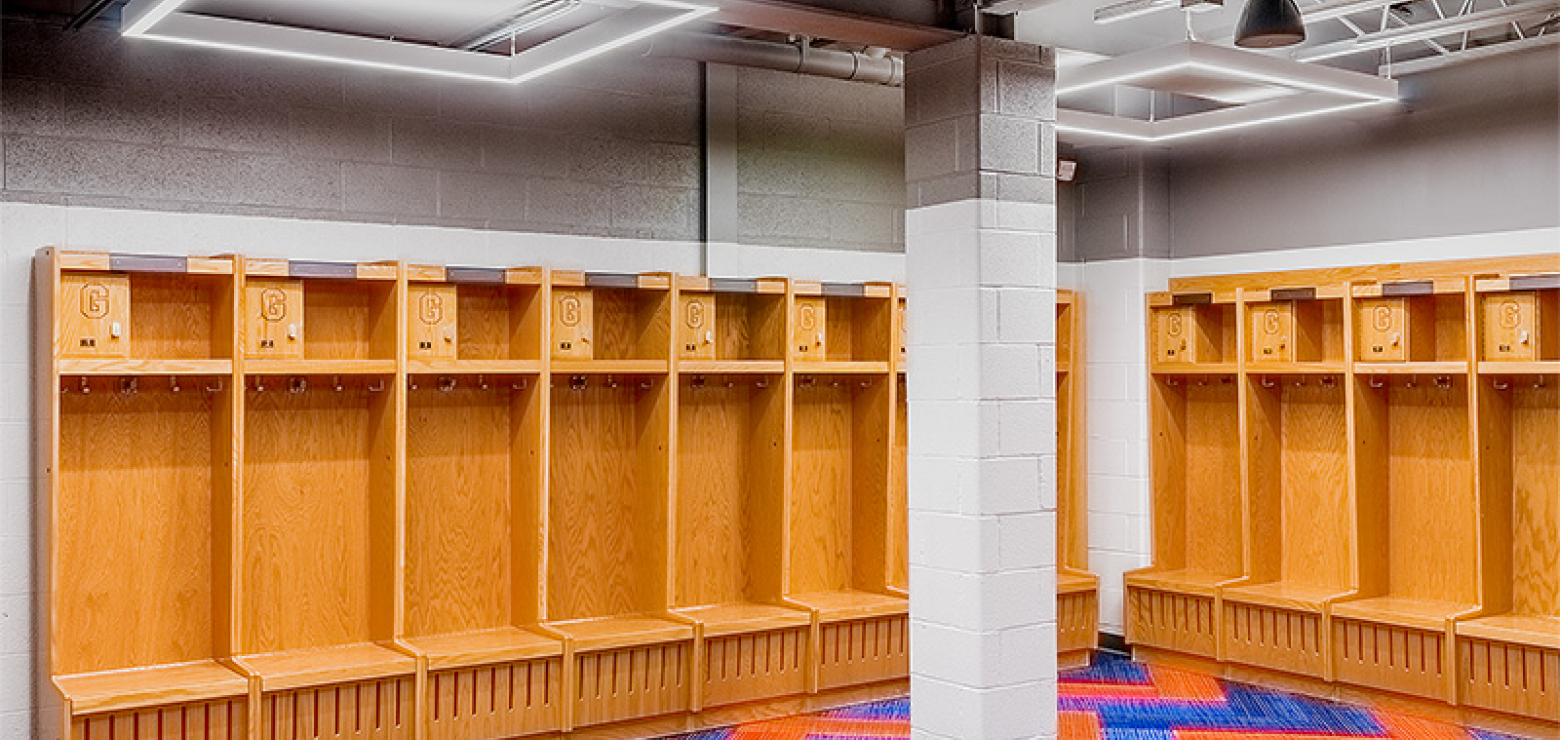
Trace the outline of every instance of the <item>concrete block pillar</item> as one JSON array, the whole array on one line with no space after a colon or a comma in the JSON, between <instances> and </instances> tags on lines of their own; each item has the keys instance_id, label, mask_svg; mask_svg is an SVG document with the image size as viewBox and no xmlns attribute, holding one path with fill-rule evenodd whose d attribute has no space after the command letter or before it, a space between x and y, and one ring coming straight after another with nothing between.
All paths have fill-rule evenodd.
<instances>
[{"instance_id":1,"label":"concrete block pillar","mask_svg":"<svg viewBox=\"0 0 1560 740\"><path fill-rule=\"evenodd\" d=\"M906 66L907 282L909 293L909 478L912 737L996 740L1056 737L1056 497L1055 312L1056 257L1054 56L1051 50L1008 39L970 37L909 55Z\"/></svg>"}]
</instances>

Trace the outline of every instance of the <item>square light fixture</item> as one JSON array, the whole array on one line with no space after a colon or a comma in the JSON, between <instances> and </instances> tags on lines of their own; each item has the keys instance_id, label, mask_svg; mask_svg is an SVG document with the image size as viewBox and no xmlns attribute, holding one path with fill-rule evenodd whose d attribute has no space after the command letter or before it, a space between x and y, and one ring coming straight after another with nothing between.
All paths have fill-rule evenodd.
<instances>
[{"instance_id":1,"label":"square light fixture","mask_svg":"<svg viewBox=\"0 0 1560 740\"><path fill-rule=\"evenodd\" d=\"M131 0L122 15L122 34L127 37L488 82L511 84L522 83L684 24L716 11L717 7L679 0L580 0L572 5L588 5L595 11L583 25L570 24L539 42L507 55L482 51L469 42L453 47L365 35L352 29L325 30L197 12L198 0ZM536 29L537 24L560 19L568 13L549 13L541 22L513 26L505 37ZM514 10L519 19L531 3L516 2Z\"/></svg>"},{"instance_id":2,"label":"square light fixture","mask_svg":"<svg viewBox=\"0 0 1560 740\"><path fill-rule=\"evenodd\" d=\"M1058 130L1073 139L1099 138L1149 143L1160 143L1394 102L1399 99L1397 81L1336 68L1301 63L1238 49L1188 41L1058 71ZM1204 111L1149 120L1069 108L1067 97L1115 86L1124 86L1200 99L1212 104Z\"/></svg>"}]
</instances>

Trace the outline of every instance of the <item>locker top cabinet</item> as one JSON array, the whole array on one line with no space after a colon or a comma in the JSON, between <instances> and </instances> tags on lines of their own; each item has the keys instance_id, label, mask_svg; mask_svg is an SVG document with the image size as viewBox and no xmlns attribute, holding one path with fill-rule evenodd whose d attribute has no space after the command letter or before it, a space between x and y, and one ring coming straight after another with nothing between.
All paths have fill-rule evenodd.
<instances>
[{"instance_id":1,"label":"locker top cabinet","mask_svg":"<svg viewBox=\"0 0 1560 740\"><path fill-rule=\"evenodd\" d=\"M895 305L893 284L887 283L844 284L793 281L793 298L789 353L797 372L866 373L887 373L891 358L897 354L897 346L891 330Z\"/></svg>"},{"instance_id":2,"label":"locker top cabinet","mask_svg":"<svg viewBox=\"0 0 1560 740\"><path fill-rule=\"evenodd\" d=\"M394 262L346 263L243 258L242 319L239 323L239 341L248 371L270 373L394 373L399 325L396 309L400 265Z\"/></svg>"},{"instance_id":3,"label":"locker top cabinet","mask_svg":"<svg viewBox=\"0 0 1560 740\"><path fill-rule=\"evenodd\" d=\"M534 267L512 268L458 267L407 265L406 352L409 372L471 373L537 373L544 350L544 288L549 276L545 269Z\"/></svg>"},{"instance_id":4,"label":"locker top cabinet","mask_svg":"<svg viewBox=\"0 0 1560 740\"><path fill-rule=\"evenodd\" d=\"M1155 372L1198 373L1234 373L1237 363L1237 308L1235 291L1220 292L1177 293L1167 292L1149 294L1150 371Z\"/></svg>"},{"instance_id":5,"label":"locker top cabinet","mask_svg":"<svg viewBox=\"0 0 1560 740\"><path fill-rule=\"evenodd\" d=\"M551 275L550 325L550 357L554 371L590 373L664 373L668 371L672 347L671 303L673 276L667 273L635 274L553 271Z\"/></svg>"},{"instance_id":6,"label":"locker top cabinet","mask_svg":"<svg viewBox=\"0 0 1560 740\"><path fill-rule=\"evenodd\" d=\"M234 301L234 260L229 257L174 257L63 251L48 251L40 267L48 272L40 276L39 289L49 289L58 311L49 341L64 370L72 372L103 372L132 369L184 372L198 371L219 372L231 367Z\"/></svg>"},{"instance_id":7,"label":"locker top cabinet","mask_svg":"<svg viewBox=\"0 0 1560 740\"><path fill-rule=\"evenodd\" d=\"M782 373L786 356L789 282L786 278L728 279L682 276L678 280L678 300L673 319L676 349L680 371L686 373Z\"/></svg>"},{"instance_id":8,"label":"locker top cabinet","mask_svg":"<svg viewBox=\"0 0 1560 740\"><path fill-rule=\"evenodd\" d=\"M1355 371L1363 373L1419 372L1430 373L1466 373L1469 353L1467 323L1468 280L1464 276L1356 284L1351 288L1354 301Z\"/></svg>"},{"instance_id":9,"label":"locker top cabinet","mask_svg":"<svg viewBox=\"0 0 1560 740\"><path fill-rule=\"evenodd\" d=\"M1484 279L1476 281L1480 370L1511 372L1518 368L1534 371L1554 371L1560 367L1560 274L1536 274Z\"/></svg>"},{"instance_id":10,"label":"locker top cabinet","mask_svg":"<svg viewBox=\"0 0 1560 740\"><path fill-rule=\"evenodd\" d=\"M1348 285L1335 284L1323 286L1241 290L1240 301L1245 317L1244 325L1246 344L1243 361L1249 371L1278 372L1304 371L1327 372L1342 372L1344 359L1344 299L1348 292Z\"/></svg>"}]
</instances>

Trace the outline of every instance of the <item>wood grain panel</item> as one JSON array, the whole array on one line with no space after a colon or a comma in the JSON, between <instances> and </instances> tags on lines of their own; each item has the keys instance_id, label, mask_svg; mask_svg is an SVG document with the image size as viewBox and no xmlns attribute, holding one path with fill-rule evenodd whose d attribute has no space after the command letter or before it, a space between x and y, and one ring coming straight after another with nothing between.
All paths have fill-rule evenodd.
<instances>
[{"instance_id":1,"label":"wood grain panel","mask_svg":"<svg viewBox=\"0 0 1560 740\"><path fill-rule=\"evenodd\" d=\"M819 361L825 359L829 350L827 329L829 325L828 306L824 298L818 297L803 297L799 296L794 299L790 351L796 361Z\"/></svg>"},{"instance_id":2,"label":"wood grain panel","mask_svg":"<svg viewBox=\"0 0 1560 740\"><path fill-rule=\"evenodd\" d=\"M213 569L211 553L214 475L228 461L213 457L213 447L229 439L227 428L216 429L214 406L230 397L199 392L203 379L190 379L188 391L175 393L148 380L134 395L119 392L117 379L92 380L93 393L81 394L78 387L60 396L59 497L55 504L56 569L67 577L55 582L54 619L70 628L59 633L54 643L54 673L65 674L182 662L213 657Z\"/></svg>"},{"instance_id":3,"label":"wood grain panel","mask_svg":"<svg viewBox=\"0 0 1560 740\"><path fill-rule=\"evenodd\" d=\"M1332 654L1335 662L1337 680L1368 687L1384 689L1434 699L1451 700L1447 695L1446 671L1451 667L1444 665L1444 647L1445 633L1336 618L1332 622Z\"/></svg>"},{"instance_id":4,"label":"wood grain panel","mask_svg":"<svg viewBox=\"0 0 1560 740\"><path fill-rule=\"evenodd\" d=\"M908 413L907 390L902 378L896 384L894 429L893 434L891 484L887 501L891 529L889 541L888 585L908 592L908 562L909 558L908 515ZM1058 536L1060 546L1061 538L1060 532Z\"/></svg>"},{"instance_id":5,"label":"wood grain panel","mask_svg":"<svg viewBox=\"0 0 1560 740\"><path fill-rule=\"evenodd\" d=\"M654 381L651 389L641 390L636 379L625 379L615 389L593 378L588 388L575 391L561 381L552 389L548 539L548 620L563 620L655 611L665 607L665 526L667 431L665 407L668 395L664 378Z\"/></svg>"},{"instance_id":6,"label":"wood grain panel","mask_svg":"<svg viewBox=\"0 0 1560 740\"><path fill-rule=\"evenodd\" d=\"M1489 710L1560 722L1560 650L1535 646L1461 637L1457 644L1460 682L1460 700L1470 705Z\"/></svg>"},{"instance_id":7,"label":"wood grain panel","mask_svg":"<svg viewBox=\"0 0 1560 740\"><path fill-rule=\"evenodd\" d=\"M853 427L855 423L850 388L820 385L809 388L797 387L793 412L793 482L791 506L791 591L798 592L841 590L850 587L852 581L854 548L852 539L854 466Z\"/></svg>"},{"instance_id":8,"label":"wood grain panel","mask_svg":"<svg viewBox=\"0 0 1560 740\"><path fill-rule=\"evenodd\" d=\"M562 725L562 659L554 658L444 671L429 672L427 682L428 740L492 740L560 730Z\"/></svg>"},{"instance_id":9,"label":"wood grain panel","mask_svg":"<svg viewBox=\"0 0 1560 740\"><path fill-rule=\"evenodd\" d=\"M131 710L84 715L71 719L70 735L73 740L242 740L249 738L248 717L248 696L207 702L181 703Z\"/></svg>"},{"instance_id":10,"label":"wood grain panel","mask_svg":"<svg viewBox=\"0 0 1560 740\"><path fill-rule=\"evenodd\" d=\"M459 285L457 303L460 320L458 327L458 358L464 360L538 359L542 350L541 336L544 309L539 290L533 286Z\"/></svg>"},{"instance_id":11,"label":"wood grain panel","mask_svg":"<svg viewBox=\"0 0 1560 740\"><path fill-rule=\"evenodd\" d=\"M1280 565L1283 581L1346 588L1351 583L1349 518L1348 461L1344 384L1324 385L1317 378L1308 378L1299 387L1293 379L1283 386L1281 466L1282 474L1282 532L1277 543L1283 548Z\"/></svg>"},{"instance_id":12,"label":"wood grain panel","mask_svg":"<svg viewBox=\"0 0 1560 740\"><path fill-rule=\"evenodd\" d=\"M1223 654L1226 660L1302 675L1321 676L1325 671L1321 615L1243 603L1223 602Z\"/></svg>"},{"instance_id":13,"label":"wood grain panel","mask_svg":"<svg viewBox=\"0 0 1560 740\"><path fill-rule=\"evenodd\" d=\"M1405 380L1393 383L1387 388L1390 437L1387 448L1389 499L1387 520L1390 593L1398 597L1471 603L1479 602L1477 543L1479 520L1470 459L1466 379L1454 378L1448 391L1422 381L1411 388Z\"/></svg>"},{"instance_id":14,"label":"wood grain panel","mask_svg":"<svg viewBox=\"0 0 1560 740\"><path fill-rule=\"evenodd\" d=\"M1154 590L1129 587L1127 593L1128 642L1206 657L1215 657L1217 645L1216 621L1214 611L1215 601L1211 598Z\"/></svg>"},{"instance_id":15,"label":"wood grain panel","mask_svg":"<svg viewBox=\"0 0 1560 740\"><path fill-rule=\"evenodd\" d=\"M808 627L731 635L709 639L705 642L701 672L705 706L718 706L805 693L806 689L807 655L810 636Z\"/></svg>"},{"instance_id":16,"label":"wood grain panel","mask_svg":"<svg viewBox=\"0 0 1560 740\"><path fill-rule=\"evenodd\" d=\"M60 274L58 292L60 303L56 317L58 332L53 343L58 357L126 358L132 345L131 302L128 276L105 273L72 273ZM113 331L117 325L118 337Z\"/></svg>"},{"instance_id":17,"label":"wood grain panel","mask_svg":"<svg viewBox=\"0 0 1560 740\"><path fill-rule=\"evenodd\" d=\"M890 616L868 619L834 622L821 625L818 658L819 686L821 690L902 678L909 673L909 620L907 616Z\"/></svg>"},{"instance_id":18,"label":"wood grain panel","mask_svg":"<svg viewBox=\"0 0 1560 740\"><path fill-rule=\"evenodd\" d=\"M291 393L279 383L260 393L252 389L246 393L243 530L243 653L261 653L362 642L372 639L370 585L371 559L392 554L372 552L370 521L376 510L374 432L385 420L388 392L372 393L361 380L336 391L318 377L304 393Z\"/></svg>"},{"instance_id":19,"label":"wood grain panel","mask_svg":"<svg viewBox=\"0 0 1560 740\"><path fill-rule=\"evenodd\" d=\"M677 313L674 319L677 332L677 346L679 355L682 359L713 360L717 358L717 318L719 306L713 294L683 293L679 295ZM739 330L735 338L722 338L723 342L736 342L740 352L741 341L745 339L745 324L739 324L735 327Z\"/></svg>"},{"instance_id":20,"label":"wood grain panel","mask_svg":"<svg viewBox=\"0 0 1560 740\"><path fill-rule=\"evenodd\" d=\"M1535 387L1531 381L1514 385L1512 392L1514 514L1513 521L1513 610L1519 614L1560 616L1560 524L1560 381L1552 376L1544 387Z\"/></svg>"},{"instance_id":21,"label":"wood grain panel","mask_svg":"<svg viewBox=\"0 0 1560 740\"><path fill-rule=\"evenodd\" d=\"M783 554L778 537L766 536L783 514L784 389L778 377L760 381L767 387L757 389L752 378L732 377L730 387L718 376L699 385L687 378L679 392L676 590L672 601L681 607L744 601L772 601L781 595L779 573Z\"/></svg>"},{"instance_id":22,"label":"wood grain panel","mask_svg":"<svg viewBox=\"0 0 1560 740\"><path fill-rule=\"evenodd\" d=\"M1240 574L1243 570L1243 558L1238 414L1236 402L1238 393L1236 385L1215 379L1210 381L1192 380L1185 387L1184 447L1185 491L1186 567L1211 573Z\"/></svg>"},{"instance_id":23,"label":"wood grain panel","mask_svg":"<svg viewBox=\"0 0 1560 740\"><path fill-rule=\"evenodd\" d=\"M457 355L458 326L460 319L456 286L430 283L414 283L408 285L407 308L407 342L406 357L418 359L455 359Z\"/></svg>"},{"instance_id":24,"label":"wood grain panel","mask_svg":"<svg viewBox=\"0 0 1560 740\"><path fill-rule=\"evenodd\" d=\"M131 356L138 358L181 359L229 358L233 354L232 281L231 277L148 273L130 275L130 323L134 328L131 344Z\"/></svg>"},{"instance_id":25,"label":"wood grain panel","mask_svg":"<svg viewBox=\"0 0 1560 740\"><path fill-rule=\"evenodd\" d=\"M670 643L576 654L574 725L579 727L644 718L685 711L690 705L691 643Z\"/></svg>"},{"instance_id":26,"label":"wood grain panel","mask_svg":"<svg viewBox=\"0 0 1560 740\"><path fill-rule=\"evenodd\" d=\"M271 740L401 740L415 735L415 681L408 677L349 683L262 694L260 737Z\"/></svg>"},{"instance_id":27,"label":"wood grain panel","mask_svg":"<svg viewBox=\"0 0 1560 740\"><path fill-rule=\"evenodd\" d=\"M1560 271L1560 256L1539 254L1508 257L1485 257L1469 259L1398 263L1387 263L1357 266L1292 270L1271 272L1173 278L1170 282L1171 290L1182 293L1218 291L1231 291L1237 288L1258 288L1325 285L1356 281L1406 281L1473 274L1522 274Z\"/></svg>"},{"instance_id":28,"label":"wood grain panel","mask_svg":"<svg viewBox=\"0 0 1560 740\"><path fill-rule=\"evenodd\" d=\"M449 391L426 388L409 393L407 433L407 481L406 630L408 635L429 635L497 628L512 622L510 503L514 481L510 468L511 446L510 394L535 391L512 391L503 384L486 390L468 384Z\"/></svg>"},{"instance_id":29,"label":"wood grain panel","mask_svg":"<svg viewBox=\"0 0 1560 740\"><path fill-rule=\"evenodd\" d=\"M1094 649L1098 643L1098 599L1096 590L1089 590L1060 594L1057 598L1057 611L1058 651L1062 653L1077 651L1088 651Z\"/></svg>"}]
</instances>

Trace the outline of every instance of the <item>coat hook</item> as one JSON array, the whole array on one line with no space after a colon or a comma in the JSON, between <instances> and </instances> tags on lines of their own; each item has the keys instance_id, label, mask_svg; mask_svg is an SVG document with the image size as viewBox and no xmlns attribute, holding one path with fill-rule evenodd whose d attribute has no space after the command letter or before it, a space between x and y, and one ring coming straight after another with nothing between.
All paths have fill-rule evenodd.
<instances>
[{"instance_id":1,"label":"coat hook","mask_svg":"<svg viewBox=\"0 0 1560 740\"><path fill-rule=\"evenodd\" d=\"M690 378L689 385L691 390L702 390L706 385L706 380L704 376L700 375L695 375Z\"/></svg>"},{"instance_id":2,"label":"coat hook","mask_svg":"<svg viewBox=\"0 0 1560 740\"><path fill-rule=\"evenodd\" d=\"M489 385L484 375L477 375L477 385L480 390L488 390Z\"/></svg>"},{"instance_id":3,"label":"coat hook","mask_svg":"<svg viewBox=\"0 0 1560 740\"><path fill-rule=\"evenodd\" d=\"M570 377L570 389L576 391L584 391L588 386L588 382L586 376L582 375L575 375Z\"/></svg>"},{"instance_id":4,"label":"coat hook","mask_svg":"<svg viewBox=\"0 0 1560 740\"><path fill-rule=\"evenodd\" d=\"M307 378L300 376L295 376L289 379L289 393L294 394L300 394L307 391Z\"/></svg>"},{"instance_id":5,"label":"coat hook","mask_svg":"<svg viewBox=\"0 0 1560 740\"><path fill-rule=\"evenodd\" d=\"M127 396L136 394L138 391L138 378L134 377L122 377L120 380L120 393Z\"/></svg>"},{"instance_id":6,"label":"coat hook","mask_svg":"<svg viewBox=\"0 0 1560 740\"><path fill-rule=\"evenodd\" d=\"M221 378L213 378L213 383L207 384L205 390L209 393L214 393L221 392L224 388L224 384Z\"/></svg>"},{"instance_id":7,"label":"coat hook","mask_svg":"<svg viewBox=\"0 0 1560 740\"><path fill-rule=\"evenodd\" d=\"M1275 387L1276 383L1273 378L1268 376L1264 376L1261 380L1261 384L1263 388L1270 389Z\"/></svg>"},{"instance_id":8,"label":"coat hook","mask_svg":"<svg viewBox=\"0 0 1560 740\"><path fill-rule=\"evenodd\" d=\"M830 388L838 388L841 386L841 382L837 379L832 379L829 383Z\"/></svg>"},{"instance_id":9,"label":"coat hook","mask_svg":"<svg viewBox=\"0 0 1560 740\"><path fill-rule=\"evenodd\" d=\"M1436 387L1442 390L1450 390L1453 386L1452 379L1448 376L1439 376L1435 378Z\"/></svg>"},{"instance_id":10,"label":"coat hook","mask_svg":"<svg viewBox=\"0 0 1560 740\"><path fill-rule=\"evenodd\" d=\"M859 382L859 388L864 389L870 388L873 384L873 380L867 379Z\"/></svg>"},{"instance_id":11,"label":"coat hook","mask_svg":"<svg viewBox=\"0 0 1560 740\"><path fill-rule=\"evenodd\" d=\"M1533 386L1534 390L1544 389L1546 385L1545 377L1541 375L1539 376L1535 376Z\"/></svg>"},{"instance_id":12,"label":"coat hook","mask_svg":"<svg viewBox=\"0 0 1560 740\"><path fill-rule=\"evenodd\" d=\"M408 390L418 390L418 384L415 376L409 375L407 377L407 384Z\"/></svg>"},{"instance_id":13,"label":"coat hook","mask_svg":"<svg viewBox=\"0 0 1560 740\"><path fill-rule=\"evenodd\" d=\"M528 386L528 381L522 378L511 383L511 389L517 391L525 390Z\"/></svg>"},{"instance_id":14,"label":"coat hook","mask_svg":"<svg viewBox=\"0 0 1560 740\"><path fill-rule=\"evenodd\" d=\"M1304 376L1298 376L1295 381L1295 387L1305 387L1306 383L1306 380Z\"/></svg>"},{"instance_id":15,"label":"coat hook","mask_svg":"<svg viewBox=\"0 0 1560 740\"><path fill-rule=\"evenodd\" d=\"M1172 387L1179 387L1182 381L1178 378L1172 377L1166 380L1167 386Z\"/></svg>"},{"instance_id":16,"label":"coat hook","mask_svg":"<svg viewBox=\"0 0 1560 740\"><path fill-rule=\"evenodd\" d=\"M1493 389L1500 391L1504 391L1509 389L1510 385L1508 381L1504 379L1497 379L1493 381Z\"/></svg>"},{"instance_id":17,"label":"coat hook","mask_svg":"<svg viewBox=\"0 0 1560 740\"><path fill-rule=\"evenodd\" d=\"M726 388L730 389L735 387L736 383L732 379L728 377L724 384Z\"/></svg>"},{"instance_id":18,"label":"coat hook","mask_svg":"<svg viewBox=\"0 0 1560 740\"><path fill-rule=\"evenodd\" d=\"M367 387L367 391L376 393L385 391L385 382L382 377L369 383Z\"/></svg>"},{"instance_id":19,"label":"coat hook","mask_svg":"<svg viewBox=\"0 0 1560 740\"><path fill-rule=\"evenodd\" d=\"M91 387L87 377L84 376L80 378L80 392L85 395L91 393Z\"/></svg>"},{"instance_id":20,"label":"coat hook","mask_svg":"<svg viewBox=\"0 0 1560 740\"><path fill-rule=\"evenodd\" d=\"M332 376L331 382L333 389L337 392L341 392L344 390L344 386L340 379L340 375L336 376Z\"/></svg>"},{"instance_id":21,"label":"coat hook","mask_svg":"<svg viewBox=\"0 0 1560 740\"><path fill-rule=\"evenodd\" d=\"M441 376L438 380L438 389L442 392L450 392L456 390L456 379L452 376Z\"/></svg>"},{"instance_id":22,"label":"coat hook","mask_svg":"<svg viewBox=\"0 0 1560 740\"><path fill-rule=\"evenodd\" d=\"M1386 384L1384 380L1374 377L1372 377L1369 382L1370 388L1384 388Z\"/></svg>"},{"instance_id":23,"label":"coat hook","mask_svg":"<svg viewBox=\"0 0 1560 740\"><path fill-rule=\"evenodd\" d=\"M1404 387L1407 388L1412 389L1417 387L1417 381L1412 375L1406 379L1404 383Z\"/></svg>"},{"instance_id":24,"label":"coat hook","mask_svg":"<svg viewBox=\"0 0 1560 740\"><path fill-rule=\"evenodd\" d=\"M652 383L648 380L641 380L638 385L639 390L650 390L652 387Z\"/></svg>"},{"instance_id":25,"label":"coat hook","mask_svg":"<svg viewBox=\"0 0 1560 740\"><path fill-rule=\"evenodd\" d=\"M769 388L769 381L765 379L759 379L754 382L754 387L761 390Z\"/></svg>"},{"instance_id":26,"label":"coat hook","mask_svg":"<svg viewBox=\"0 0 1560 740\"><path fill-rule=\"evenodd\" d=\"M812 389L815 385L815 379L809 375L800 376L799 383L799 387L803 389Z\"/></svg>"},{"instance_id":27,"label":"coat hook","mask_svg":"<svg viewBox=\"0 0 1560 740\"><path fill-rule=\"evenodd\" d=\"M619 384L615 377L611 375L607 375L605 379L605 386L610 389L618 388Z\"/></svg>"},{"instance_id":28,"label":"coat hook","mask_svg":"<svg viewBox=\"0 0 1560 740\"><path fill-rule=\"evenodd\" d=\"M182 391L179 376L170 376L170 391L174 393L178 393Z\"/></svg>"},{"instance_id":29,"label":"coat hook","mask_svg":"<svg viewBox=\"0 0 1560 740\"><path fill-rule=\"evenodd\" d=\"M1324 376L1319 380L1322 387L1330 389L1336 387L1336 378L1332 376Z\"/></svg>"}]
</instances>

